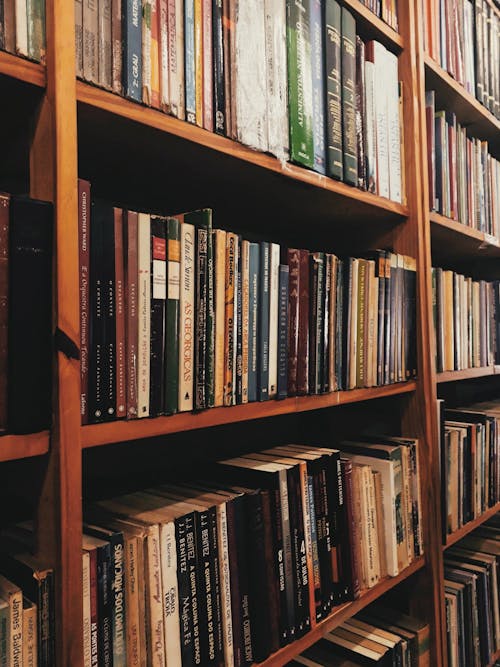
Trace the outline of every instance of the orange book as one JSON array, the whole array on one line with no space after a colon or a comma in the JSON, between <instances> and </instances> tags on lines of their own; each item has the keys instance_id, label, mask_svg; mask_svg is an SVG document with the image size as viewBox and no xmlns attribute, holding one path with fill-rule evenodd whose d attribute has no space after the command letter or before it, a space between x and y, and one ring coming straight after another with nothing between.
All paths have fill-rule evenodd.
<instances>
[{"instance_id":1,"label":"orange book","mask_svg":"<svg viewBox=\"0 0 500 667\"><path fill-rule=\"evenodd\" d=\"M238 253L237 249L238 241L237 233L227 232L226 237L226 258L225 307L224 362L224 406L232 406L235 402L235 359L236 341L235 339L236 327L235 291L237 271L237 259Z\"/></svg>"},{"instance_id":2,"label":"orange book","mask_svg":"<svg viewBox=\"0 0 500 667\"><path fill-rule=\"evenodd\" d=\"M150 47L151 69L151 95L150 104L155 108L160 108L160 56L159 43L160 27L159 23L160 19L160 14L158 4L158 0L151 0L151 43Z\"/></svg>"}]
</instances>

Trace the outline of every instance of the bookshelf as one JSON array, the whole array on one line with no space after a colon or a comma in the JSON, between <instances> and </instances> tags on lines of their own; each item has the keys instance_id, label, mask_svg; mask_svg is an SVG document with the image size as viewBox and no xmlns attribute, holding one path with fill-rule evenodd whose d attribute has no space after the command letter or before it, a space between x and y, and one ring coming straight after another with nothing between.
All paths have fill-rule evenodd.
<instances>
[{"instance_id":1,"label":"bookshelf","mask_svg":"<svg viewBox=\"0 0 500 667\"><path fill-rule=\"evenodd\" d=\"M476 528L483 524L486 521L500 511L500 503L498 503L487 510L482 514L464 525L458 530L446 536L446 542L443 546L443 550L444 550L456 543Z\"/></svg>"},{"instance_id":2,"label":"bookshelf","mask_svg":"<svg viewBox=\"0 0 500 667\"><path fill-rule=\"evenodd\" d=\"M425 555L394 578L385 579L354 602L340 606L302 638L260 663L268 667L282 665L337 625L410 578L408 607L431 624L431 664L446 667L446 625L444 612L443 551L499 509L498 505L448 538L442 546L437 412L434 407L439 385L500 374L500 366L437 374L435 370L431 275L432 255L446 253L451 261L462 263L500 257L500 245L490 236L428 211L425 103L425 87L436 89L437 101L454 109L458 119L499 152L500 122L424 53L421 3L404 0L398 2L400 33L395 32L357 0L343 0L357 18L361 35L375 38L399 55L399 73L404 89L405 203L401 205L285 162L75 79L74 6L64 0L46 0L47 66L43 66L0 52L0 89L10 92L30 89L18 102L30 122L24 136L29 142L28 162L30 195L55 203L56 229L56 305L53 322L73 341L79 341L78 284L77 176L90 177L97 193L117 202L132 198L133 205L176 206L186 211L209 202L223 222L237 211L247 228L261 230L276 214L286 212L286 220L271 227L275 238L310 246L320 240L326 246L353 251L386 245L417 259L417 331L418 375L415 381L387 386L208 410L197 414L183 413L170 417L80 426L79 362L57 351L54 361L55 384L52 433L0 437L0 463L35 458L40 486L36 499L38 555L57 572L56 607L57 667L83 667L81 540L84 450L103 449L111 443L152 438L173 434L233 424L235 435L248 421L295 415L295 419L320 409L333 421L346 404L362 406L374 400L396 401L401 432L419 437ZM260 198L241 211L241 200L250 185ZM5 112L7 134L14 113Z\"/></svg>"}]
</instances>

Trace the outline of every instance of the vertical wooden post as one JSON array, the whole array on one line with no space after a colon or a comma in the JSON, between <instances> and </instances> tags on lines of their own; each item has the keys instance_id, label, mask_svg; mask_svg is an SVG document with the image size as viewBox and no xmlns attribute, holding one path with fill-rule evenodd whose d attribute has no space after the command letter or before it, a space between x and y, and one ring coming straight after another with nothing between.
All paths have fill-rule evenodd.
<instances>
[{"instance_id":1,"label":"vertical wooden post","mask_svg":"<svg viewBox=\"0 0 500 667\"><path fill-rule=\"evenodd\" d=\"M46 0L47 71L47 88L36 122L30 154L30 190L33 197L53 201L55 217L55 320L54 324L78 344L79 338L78 246L77 204L77 141L75 55L74 5L66 0ZM39 505L38 524L38 551L56 570L56 664L61 667L83 667L82 624L81 498L82 492L79 395L79 361L68 359L62 352L56 352L54 375L53 425L51 435L51 446Z\"/></svg>"}]
</instances>

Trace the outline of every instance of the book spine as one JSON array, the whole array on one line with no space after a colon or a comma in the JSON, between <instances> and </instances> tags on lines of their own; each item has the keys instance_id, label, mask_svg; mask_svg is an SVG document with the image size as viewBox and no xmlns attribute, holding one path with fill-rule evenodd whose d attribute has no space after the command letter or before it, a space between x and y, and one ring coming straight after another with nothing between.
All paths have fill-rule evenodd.
<instances>
[{"instance_id":1,"label":"book spine","mask_svg":"<svg viewBox=\"0 0 500 667\"><path fill-rule=\"evenodd\" d=\"M27 57L29 56L28 41L28 22L27 3L22 0L15 0L15 34L16 54Z\"/></svg>"},{"instance_id":2,"label":"book spine","mask_svg":"<svg viewBox=\"0 0 500 667\"><path fill-rule=\"evenodd\" d=\"M165 0L161 0L160 9L161 14L162 8L166 1L166 16L165 21L162 17L161 33L162 55L161 65L162 69L161 102L161 109L177 117L178 108L177 105L179 89L178 73L179 65L179 60L183 62L183 50L178 51L176 29L177 31L176 0Z\"/></svg>"},{"instance_id":3,"label":"book spine","mask_svg":"<svg viewBox=\"0 0 500 667\"><path fill-rule=\"evenodd\" d=\"M179 316L181 249L180 232L180 222L175 218L167 218L167 255L168 259L167 266L167 293L165 327L165 414L175 414L178 410L179 388Z\"/></svg>"},{"instance_id":4,"label":"book spine","mask_svg":"<svg viewBox=\"0 0 500 667\"><path fill-rule=\"evenodd\" d=\"M204 0L194 0L194 38L195 94L195 121L198 126L203 127L203 109L204 105L203 94L203 26L202 5Z\"/></svg>"},{"instance_id":5,"label":"book spine","mask_svg":"<svg viewBox=\"0 0 500 667\"><path fill-rule=\"evenodd\" d=\"M224 406L232 406L234 402L234 356L236 341L234 340L235 326L235 304L236 270L237 235L231 232L227 232L226 236L225 299L225 337L224 366L225 370L224 391Z\"/></svg>"},{"instance_id":6,"label":"book spine","mask_svg":"<svg viewBox=\"0 0 500 667\"><path fill-rule=\"evenodd\" d=\"M76 70L76 76L81 79L84 77L83 70L83 0L75 0L75 48ZM6 3L4 2L0 9L0 48L10 51L5 42L6 29L4 24L5 8ZM2 41L1 37L2 25L4 29L4 40ZM2 8L4 13L2 16Z\"/></svg>"},{"instance_id":7,"label":"book spine","mask_svg":"<svg viewBox=\"0 0 500 667\"><path fill-rule=\"evenodd\" d=\"M296 576L293 558L292 538L290 521L289 498L287 476L287 470L279 470L279 502L283 551L282 556L284 563L284 587L286 598L286 602L287 636L291 639L295 638L296 634Z\"/></svg>"},{"instance_id":8,"label":"book spine","mask_svg":"<svg viewBox=\"0 0 500 667\"><path fill-rule=\"evenodd\" d=\"M83 605L83 655L84 667L91 667L91 612L90 589L90 554L84 551L82 555L82 583ZM37 663L34 660L34 655L29 663L26 659L23 664L28 664L33 665ZM2 649L0 643L0 657L2 654ZM5 666L0 658L0 665ZM36 633L34 633L34 638L36 643ZM33 622L36 623L36 616ZM36 645L35 647L35 655L36 653Z\"/></svg>"},{"instance_id":9,"label":"book spine","mask_svg":"<svg viewBox=\"0 0 500 667\"><path fill-rule=\"evenodd\" d=\"M316 362L314 372L314 390L317 395L323 391L324 346L325 312L324 313L325 293L325 253L317 253L318 257L317 289L316 314L315 322L316 328L315 334L316 352Z\"/></svg>"},{"instance_id":10,"label":"book spine","mask_svg":"<svg viewBox=\"0 0 500 667\"><path fill-rule=\"evenodd\" d=\"M193 533L188 524L187 515L180 518L175 521L175 531L177 551L177 571L179 594L180 626L180 630L182 659L182 664L194 664L193 621L191 588L190 581L190 573L188 561L188 547L187 540L188 532Z\"/></svg>"},{"instance_id":11,"label":"book spine","mask_svg":"<svg viewBox=\"0 0 500 667\"><path fill-rule=\"evenodd\" d=\"M177 558L175 525L172 521L160 525L161 553L161 567L163 591L163 613L165 632L165 656L167 664L181 664L182 660L181 649L179 591L177 577Z\"/></svg>"},{"instance_id":12,"label":"book spine","mask_svg":"<svg viewBox=\"0 0 500 667\"><path fill-rule=\"evenodd\" d=\"M226 104L225 99L225 87L224 83L226 62L224 60L223 25L223 4L222 0L213 0L212 13L213 69L213 111L214 131L224 137L226 128L225 108Z\"/></svg>"},{"instance_id":13,"label":"book spine","mask_svg":"<svg viewBox=\"0 0 500 667\"><path fill-rule=\"evenodd\" d=\"M260 242L260 248L259 287L259 304L258 321L259 325L258 342L258 386L257 395L259 401L269 400L269 345L270 323L270 242Z\"/></svg>"},{"instance_id":14,"label":"book spine","mask_svg":"<svg viewBox=\"0 0 500 667\"><path fill-rule=\"evenodd\" d=\"M241 305L242 319L242 403L248 403L249 364L249 266L250 242L243 240L242 245L241 283L242 285L241 291L242 295Z\"/></svg>"},{"instance_id":15,"label":"book spine","mask_svg":"<svg viewBox=\"0 0 500 667\"><path fill-rule=\"evenodd\" d=\"M306 395L309 391L309 302L310 298L309 291L310 279L309 272L309 254L307 250L300 250L299 305L298 346L297 379L297 395Z\"/></svg>"},{"instance_id":16,"label":"book spine","mask_svg":"<svg viewBox=\"0 0 500 667\"><path fill-rule=\"evenodd\" d=\"M142 9L141 0L126 0L123 5L123 33L124 49L123 54L124 58L123 65L123 87L126 97L139 102L142 101ZM85 4L89 2L95 2L95 0L84 0L84 46L85 44ZM85 45L84 47L84 72L85 78L88 78L85 69Z\"/></svg>"},{"instance_id":17,"label":"book spine","mask_svg":"<svg viewBox=\"0 0 500 667\"><path fill-rule=\"evenodd\" d=\"M111 30L112 26L111 7L111 0L98 0L98 19L99 23L98 30L98 68L99 76L98 83L106 89L111 89L112 85L112 37Z\"/></svg>"},{"instance_id":18,"label":"book spine","mask_svg":"<svg viewBox=\"0 0 500 667\"><path fill-rule=\"evenodd\" d=\"M23 641L23 667L36 667L37 663L37 609L36 605L32 604L23 610L23 629L22 633Z\"/></svg>"},{"instance_id":19,"label":"book spine","mask_svg":"<svg viewBox=\"0 0 500 667\"><path fill-rule=\"evenodd\" d=\"M211 622L214 624L214 646L209 651L209 656L213 655L213 659L216 664L221 664L223 661L223 640L222 617L222 604L221 600L222 592L221 580L219 568L220 559L218 537L218 517L217 506L210 507L210 529L209 527L211 558L210 568L211 586L211 591L213 614Z\"/></svg>"},{"instance_id":20,"label":"book spine","mask_svg":"<svg viewBox=\"0 0 500 667\"><path fill-rule=\"evenodd\" d=\"M124 568L124 541L122 533L115 533L111 536L110 543L110 603L112 610L112 625L113 667L127 667L126 642L126 618L125 595Z\"/></svg>"},{"instance_id":21,"label":"book spine","mask_svg":"<svg viewBox=\"0 0 500 667\"><path fill-rule=\"evenodd\" d=\"M323 325L322 348L322 391L328 393L330 384L330 352L329 348L331 340L329 329L330 325L330 317L332 297L331 298L332 276L333 256L326 252L324 263L324 289L323 312Z\"/></svg>"},{"instance_id":22,"label":"book spine","mask_svg":"<svg viewBox=\"0 0 500 667\"><path fill-rule=\"evenodd\" d=\"M150 346L151 324L151 223L149 214L139 213L138 218L138 348L137 370L138 386L137 396L138 402L138 417L148 417L150 413Z\"/></svg>"},{"instance_id":23,"label":"book spine","mask_svg":"<svg viewBox=\"0 0 500 667\"><path fill-rule=\"evenodd\" d=\"M388 128L389 168L389 177L390 199L400 203L402 202L402 166L401 143L401 133L399 107L399 90L398 59L396 55L386 50L384 54L385 58L388 86L387 94Z\"/></svg>"},{"instance_id":24,"label":"book spine","mask_svg":"<svg viewBox=\"0 0 500 667\"><path fill-rule=\"evenodd\" d=\"M267 81L267 119L268 151L281 160L288 159L289 149L289 136L287 80L286 10L286 4L280 0L265 0L265 42Z\"/></svg>"},{"instance_id":25,"label":"book spine","mask_svg":"<svg viewBox=\"0 0 500 667\"><path fill-rule=\"evenodd\" d=\"M160 69L161 47L161 34L159 22L161 15L160 0L151 0L150 6L151 24L150 52L151 70L151 106L160 109Z\"/></svg>"},{"instance_id":26,"label":"book spine","mask_svg":"<svg viewBox=\"0 0 500 667\"><path fill-rule=\"evenodd\" d=\"M342 469L342 484L344 491L345 533L344 538L348 537L342 548L344 552L345 582L348 587L348 594L351 600L359 597L360 589L359 577L360 565L357 556L357 550L356 546L359 541L358 529L354 519L353 507L354 499L353 493L352 468L352 462L348 461L341 461Z\"/></svg>"},{"instance_id":27,"label":"book spine","mask_svg":"<svg viewBox=\"0 0 500 667\"><path fill-rule=\"evenodd\" d=\"M287 0L287 42L288 64L288 92L290 135L290 154L291 160L309 168L314 168L313 119L313 105L311 81L311 49L310 26L310 9L308 0Z\"/></svg>"},{"instance_id":28,"label":"book spine","mask_svg":"<svg viewBox=\"0 0 500 667\"><path fill-rule=\"evenodd\" d=\"M98 632L99 648L99 665L110 667L113 663L112 638L112 614L113 612L111 602L111 571L110 564L111 556L109 542L105 546L97 548L97 580L98 596L99 618Z\"/></svg>"},{"instance_id":29,"label":"book spine","mask_svg":"<svg viewBox=\"0 0 500 667\"><path fill-rule=\"evenodd\" d=\"M366 189L366 166L365 145L366 127L365 104L365 47L364 43L358 35L356 35L356 94L355 98L356 104L356 138L357 152L358 174L358 187L362 189Z\"/></svg>"},{"instance_id":30,"label":"book spine","mask_svg":"<svg viewBox=\"0 0 500 667\"><path fill-rule=\"evenodd\" d=\"M327 142L327 176L341 180L343 176L342 116L341 89L341 12L340 5L334 0L326 0L325 7L325 48L326 70L327 104L326 115Z\"/></svg>"},{"instance_id":31,"label":"book spine","mask_svg":"<svg viewBox=\"0 0 500 667\"><path fill-rule=\"evenodd\" d=\"M209 509L195 513L195 520L196 579L197 595L197 611L199 622L199 630L198 649L195 648L195 664L206 665L213 664L214 658L215 634L214 635L211 578L211 571L210 535L209 531L210 525Z\"/></svg>"},{"instance_id":32,"label":"book spine","mask_svg":"<svg viewBox=\"0 0 500 667\"><path fill-rule=\"evenodd\" d=\"M149 653L148 660L153 665L165 665L165 650L163 604L161 585L160 535L159 530L159 525L156 524L149 527L146 543L146 564L145 568L146 576L146 584L148 587L148 594L146 598L147 608L146 621L150 644L148 646Z\"/></svg>"},{"instance_id":33,"label":"book spine","mask_svg":"<svg viewBox=\"0 0 500 667\"><path fill-rule=\"evenodd\" d=\"M137 574L142 571L139 565L139 538L134 537L126 538L124 558L125 566L125 597L126 613L127 659L132 667L139 667L141 663L140 626L139 620L140 616L139 591L138 589L139 585Z\"/></svg>"},{"instance_id":34,"label":"book spine","mask_svg":"<svg viewBox=\"0 0 500 667\"><path fill-rule=\"evenodd\" d=\"M195 16L195 0L186 0L184 7L184 31L185 61L184 70L185 68L185 94L186 116L187 121L194 124L196 121L196 94L195 71L195 28L194 24Z\"/></svg>"},{"instance_id":35,"label":"book spine","mask_svg":"<svg viewBox=\"0 0 500 667\"><path fill-rule=\"evenodd\" d=\"M238 554L237 559L237 572L239 588L239 609L241 628L241 665L251 665L254 663L252 645L252 631L250 613L248 563L248 548L247 543L248 527L246 507L248 504L248 495L237 499L238 506L237 519L235 522L236 534L236 546Z\"/></svg>"},{"instance_id":36,"label":"book spine","mask_svg":"<svg viewBox=\"0 0 500 667\"><path fill-rule=\"evenodd\" d=\"M158 0L158 22L159 58L159 108L165 111L169 111L171 106L170 91L170 59L171 55L169 51L170 27L170 5L172 6L174 14L171 20L175 21L175 5L172 0Z\"/></svg>"},{"instance_id":37,"label":"book spine","mask_svg":"<svg viewBox=\"0 0 500 667\"><path fill-rule=\"evenodd\" d=\"M89 213L90 209L90 184L86 181L79 179L78 184L79 218L79 270L80 318L80 411L82 424L87 424L89 420L88 392L89 388L89 309L90 285L90 241L89 237L90 225ZM0 283L3 287L1 299L1 312L6 316L8 304L8 197L0 196L0 232L2 236L0 243L1 270ZM7 351L7 340L5 334L5 344L0 343L2 353ZM5 427L5 418L0 415L0 427ZM2 383L7 375L0 374ZM0 394L4 393L0 389Z\"/></svg>"},{"instance_id":38,"label":"book spine","mask_svg":"<svg viewBox=\"0 0 500 667\"><path fill-rule=\"evenodd\" d=\"M151 307L150 346L150 416L156 416L162 413L165 400L164 393L165 359L165 313L167 272L166 221L161 218L151 218Z\"/></svg>"},{"instance_id":39,"label":"book spine","mask_svg":"<svg viewBox=\"0 0 500 667\"><path fill-rule=\"evenodd\" d=\"M279 312L279 274L280 248L278 244L272 243L270 247L270 270L269 293L269 369L268 392L269 398L277 398L278 369L278 334Z\"/></svg>"},{"instance_id":40,"label":"book spine","mask_svg":"<svg viewBox=\"0 0 500 667\"><path fill-rule=\"evenodd\" d=\"M104 336L105 401L105 416L107 420L116 418L117 385L116 326L116 293L115 270L115 237L113 209L109 206L105 206L102 212L103 216L99 223L103 225L103 276Z\"/></svg>"},{"instance_id":41,"label":"book spine","mask_svg":"<svg viewBox=\"0 0 500 667\"><path fill-rule=\"evenodd\" d=\"M288 249L289 285L288 331L288 349L287 390L288 396L295 396L297 392L298 354L299 332L299 294L300 262L300 251L296 249Z\"/></svg>"},{"instance_id":42,"label":"book spine","mask_svg":"<svg viewBox=\"0 0 500 667\"><path fill-rule=\"evenodd\" d=\"M376 122L375 101L375 67L373 62L366 60L364 64L365 89L364 93L365 109L364 108L366 133L365 140L366 170L366 189L370 192L377 193L378 189L377 162L377 158L376 154L377 148Z\"/></svg>"},{"instance_id":43,"label":"book spine","mask_svg":"<svg viewBox=\"0 0 500 667\"><path fill-rule=\"evenodd\" d=\"M90 269L90 328L89 377L89 395L88 399L89 405L89 421L94 422L103 421L105 416L104 359L105 355L104 348L104 302L102 269L103 257L103 225L97 223L95 212L95 207L93 203L91 217Z\"/></svg>"},{"instance_id":44,"label":"book spine","mask_svg":"<svg viewBox=\"0 0 500 667\"><path fill-rule=\"evenodd\" d=\"M309 389L309 393L316 393L317 349L317 331L318 325L317 321L318 311L318 282L319 260L319 253L310 253L310 284L309 339L309 377L308 381Z\"/></svg>"},{"instance_id":45,"label":"book spine","mask_svg":"<svg viewBox=\"0 0 500 667\"><path fill-rule=\"evenodd\" d=\"M242 499L237 497L226 505L227 538L230 582L230 590L232 621L232 630L233 634L232 643L235 667L240 667L243 665L242 626L242 619L240 611L241 600L240 595L240 583L238 575L238 559L237 530L238 519L241 520L238 504Z\"/></svg>"},{"instance_id":46,"label":"book spine","mask_svg":"<svg viewBox=\"0 0 500 667\"><path fill-rule=\"evenodd\" d=\"M250 243L249 252L249 323L248 327L249 331L248 354L248 401L251 402L257 401L258 348L258 339L259 323L258 319L259 307L259 284L260 248L258 243Z\"/></svg>"},{"instance_id":47,"label":"book spine","mask_svg":"<svg viewBox=\"0 0 500 667\"><path fill-rule=\"evenodd\" d=\"M99 622L98 599L97 568L97 554L96 550L89 551L90 559L90 595L91 617L91 667L97 667L99 660L99 653L98 632Z\"/></svg>"},{"instance_id":48,"label":"book spine","mask_svg":"<svg viewBox=\"0 0 500 667\"><path fill-rule=\"evenodd\" d=\"M194 371L195 314L194 306L195 292L195 229L193 224L183 222L181 226L180 301L179 348L179 390L178 407L179 411L188 411L193 409Z\"/></svg>"},{"instance_id":49,"label":"book spine","mask_svg":"<svg viewBox=\"0 0 500 667\"><path fill-rule=\"evenodd\" d=\"M367 262L364 260L359 260L358 269L357 300L356 298L357 310L357 329L356 333L357 341L357 351L355 363L356 365L356 387L360 388L365 386L366 379L367 364L364 333L365 327L365 320L367 316L367 291L366 287L367 279Z\"/></svg>"},{"instance_id":50,"label":"book spine","mask_svg":"<svg viewBox=\"0 0 500 667\"><path fill-rule=\"evenodd\" d=\"M194 409L202 409L206 407L206 388L207 340L206 336L207 330L207 242L208 232L206 228L200 227L195 228L196 236L196 295L195 318L195 374Z\"/></svg>"},{"instance_id":51,"label":"book spine","mask_svg":"<svg viewBox=\"0 0 500 667\"><path fill-rule=\"evenodd\" d=\"M351 185L358 185L357 160L355 104L356 80L356 26L354 17L344 6L341 13L342 35L342 108L343 130L343 181Z\"/></svg>"},{"instance_id":52,"label":"book spine","mask_svg":"<svg viewBox=\"0 0 500 667\"><path fill-rule=\"evenodd\" d=\"M224 663L230 667L234 667L233 632L232 623L231 592L229 562L229 550L227 524L227 511L226 503L222 503L216 507L217 517L218 551L220 555L219 562L219 574L221 585L221 606L223 647Z\"/></svg>"},{"instance_id":53,"label":"book spine","mask_svg":"<svg viewBox=\"0 0 500 667\"><path fill-rule=\"evenodd\" d=\"M112 22L111 30L112 32L112 91L120 95L122 94L122 83L123 71L122 73L123 61L122 26L123 17L122 16L122 4L121 0L111 0Z\"/></svg>"},{"instance_id":54,"label":"book spine","mask_svg":"<svg viewBox=\"0 0 500 667\"><path fill-rule=\"evenodd\" d=\"M114 226L115 268L116 322L116 418L122 418L126 416L126 352L125 329L125 292L124 269L123 226L123 209L114 208Z\"/></svg>"},{"instance_id":55,"label":"book spine","mask_svg":"<svg viewBox=\"0 0 500 667\"><path fill-rule=\"evenodd\" d=\"M138 213L129 211L125 213L127 217L126 233L125 273L126 289L126 311L127 315L126 322L126 376L127 380L126 393L127 418L137 417L138 404L137 397L138 328Z\"/></svg>"},{"instance_id":56,"label":"book spine","mask_svg":"<svg viewBox=\"0 0 500 667\"><path fill-rule=\"evenodd\" d=\"M214 239L212 231L211 214L210 210L207 227L207 260L206 315L206 406L210 408L215 406L215 348L216 344L215 331L216 320L215 319L215 272Z\"/></svg>"},{"instance_id":57,"label":"book spine","mask_svg":"<svg viewBox=\"0 0 500 667\"><path fill-rule=\"evenodd\" d=\"M151 46L152 42L151 33L151 6L152 0L141 0L142 6L142 21L141 25L142 37L142 102L147 105L151 105L151 77L152 73L151 54Z\"/></svg>"},{"instance_id":58,"label":"book spine","mask_svg":"<svg viewBox=\"0 0 500 667\"><path fill-rule=\"evenodd\" d=\"M313 142L314 170L322 174L326 174L325 130L324 88L325 90L323 27L322 4L320 0L309 0L311 53L312 101Z\"/></svg>"},{"instance_id":59,"label":"book spine","mask_svg":"<svg viewBox=\"0 0 500 667\"><path fill-rule=\"evenodd\" d=\"M289 269L288 265L280 265L279 270L279 306L278 329L278 378L277 395L278 399L283 399L287 397L288 383L288 317L289 295Z\"/></svg>"},{"instance_id":60,"label":"book spine","mask_svg":"<svg viewBox=\"0 0 500 667\"><path fill-rule=\"evenodd\" d=\"M212 4L213 0L202 0L202 56L203 62L202 66L203 78L203 85L202 89L203 93L203 109L202 113L204 129L214 132L214 106L213 101L214 83L213 78L214 68L213 37Z\"/></svg>"},{"instance_id":61,"label":"book spine","mask_svg":"<svg viewBox=\"0 0 500 667\"><path fill-rule=\"evenodd\" d=\"M223 47L224 69L224 87L225 109L225 133L227 137L235 139L236 135L234 127L235 119L233 104L233 87L234 69L231 65L233 61L234 41L234 26L233 19L234 7L230 0L222 0L223 22Z\"/></svg>"},{"instance_id":62,"label":"book spine","mask_svg":"<svg viewBox=\"0 0 500 667\"><path fill-rule=\"evenodd\" d=\"M235 375L235 400L236 404L242 404L243 384L243 361L242 357L243 347L242 296L242 240L239 236L237 263L236 303L236 332L235 336L236 344Z\"/></svg>"},{"instance_id":63,"label":"book spine","mask_svg":"<svg viewBox=\"0 0 500 667\"><path fill-rule=\"evenodd\" d=\"M83 0L83 73L86 80L96 84L99 83L98 68L98 0Z\"/></svg>"},{"instance_id":64,"label":"book spine","mask_svg":"<svg viewBox=\"0 0 500 667\"><path fill-rule=\"evenodd\" d=\"M225 366L224 356L225 344L225 285L226 263L226 232L222 230L213 230L214 241L215 291L215 329L214 396L214 407L221 407L224 403L224 388Z\"/></svg>"}]
</instances>

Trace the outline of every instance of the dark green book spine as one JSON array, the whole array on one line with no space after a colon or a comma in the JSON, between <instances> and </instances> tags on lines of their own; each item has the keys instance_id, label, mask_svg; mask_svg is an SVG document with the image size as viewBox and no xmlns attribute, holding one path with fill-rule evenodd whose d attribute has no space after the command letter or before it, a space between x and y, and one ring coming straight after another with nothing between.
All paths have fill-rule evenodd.
<instances>
[{"instance_id":1,"label":"dark green book spine","mask_svg":"<svg viewBox=\"0 0 500 667\"><path fill-rule=\"evenodd\" d=\"M179 330L180 269L180 224L177 218L167 218L167 236L168 240L167 257L168 262L167 269L167 288L165 354L165 412L172 415L178 411L178 380Z\"/></svg>"},{"instance_id":2,"label":"dark green book spine","mask_svg":"<svg viewBox=\"0 0 500 667\"><path fill-rule=\"evenodd\" d=\"M327 171L327 175L333 178L341 180L343 176L342 118L341 95L341 11L340 6L336 0L326 0L325 7L325 19L324 23L326 34L325 38L326 78L326 101Z\"/></svg>"},{"instance_id":3,"label":"dark green book spine","mask_svg":"<svg viewBox=\"0 0 500 667\"><path fill-rule=\"evenodd\" d=\"M290 156L292 161L309 168L314 168L313 127L312 73L311 54L310 23L310 6L308 0L287 0L287 31L289 122L290 132Z\"/></svg>"},{"instance_id":4,"label":"dark green book spine","mask_svg":"<svg viewBox=\"0 0 500 667\"><path fill-rule=\"evenodd\" d=\"M355 109L356 71L356 26L354 16L347 10L342 7L342 115L343 137L343 177L345 182L352 185L358 185Z\"/></svg>"}]
</instances>

